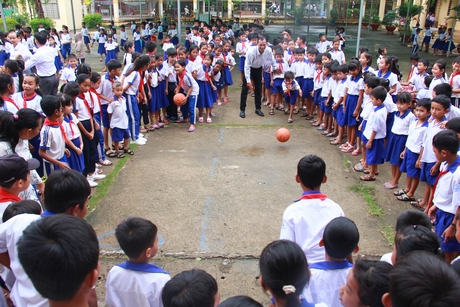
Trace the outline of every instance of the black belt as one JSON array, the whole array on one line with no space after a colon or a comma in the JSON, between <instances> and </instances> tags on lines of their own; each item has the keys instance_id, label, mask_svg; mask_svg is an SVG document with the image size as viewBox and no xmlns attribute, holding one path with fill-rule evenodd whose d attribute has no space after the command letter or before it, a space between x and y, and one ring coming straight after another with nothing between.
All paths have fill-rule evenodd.
<instances>
[{"instance_id":1,"label":"black belt","mask_svg":"<svg viewBox=\"0 0 460 307\"><path fill-rule=\"evenodd\" d=\"M45 76L39 76L39 78L47 78L54 77L57 75L53 74L55 75Z\"/></svg>"}]
</instances>

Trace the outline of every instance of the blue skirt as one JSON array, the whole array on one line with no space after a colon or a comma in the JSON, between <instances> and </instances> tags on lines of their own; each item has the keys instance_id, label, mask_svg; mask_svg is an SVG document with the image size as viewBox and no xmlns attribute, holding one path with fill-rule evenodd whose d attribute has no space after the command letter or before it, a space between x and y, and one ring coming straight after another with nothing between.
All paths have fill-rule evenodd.
<instances>
[{"instance_id":1,"label":"blue skirt","mask_svg":"<svg viewBox=\"0 0 460 307\"><path fill-rule=\"evenodd\" d=\"M160 82L159 83L157 87L156 86L158 98L158 105L160 109L169 107L170 104L169 103L168 97L165 93L167 85L166 80L164 80Z\"/></svg>"},{"instance_id":2,"label":"blue skirt","mask_svg":"<svg viewBox=\"0 0 460 307\"><path fill-rule=\"evenodd\" d=\"M398 111L394 111L396 112L388 113L387 117L386 126L387 127L385 139L388 139L391 133L391 129L393 125L394 121L395 113Z\"/></svg>"},{"instance_id":3,"label":"blue skirt","mask_svg":"<svg viewBox=\"0 0 460 307\"><path fill-rule=\"evenodd\" d=\"M151 95L151 99L148 101L149 111L150 112L152 113L160 110L161 109L159 91L159 86L157 85L158 86L154 88L150 86L149 87ZM163 96L165 96L164 93L163 91Z\"/></svg>"},{"instance_id":4,"label":"blue skirt","mask_svg":"<svg viewBox=\"0 0 460 307\"><path fill-rule=\"evenodd\" d=\"M8 57L6 53L4 52L0 52L0 66L3 66L5 61L9 58Z\"/></svg>"},{"instance_id":5,"label":"blue skirt","mask_svg":"<svg viewBox=\"0 0 460 307\"><path fill-rule=\"evenodd\" d=\"M106 65L110 60L114 59L112 60L118 60L118 59L116 55L116 50L109 50L111 51L107 51L105 62Z\"/></svg>"},{"instance_id":6,"label":"blue skirt","mask_svg":"<svg viewBox=\"0 0 460 307\"><path fill-rule=\"evenodd\" d=\"M406 150L403 161L400 167L400 171L404 173L407 173L407 176L411 178L420 178L421 170L421 169L415 167L417 161L419 157L419 153L414 153L408 149L406 149Z\"/></svg>"},{"instance_id":7,"label":"blue skirt","mask_svg":"<svg viewBox=\"0 0 460 307\"><path fill-rule=\"evenodd\" d=\"M353 114L356 108L358 102L359 96L357 95L350 95L350 93L347 97L345 114L346 118L346 125L348 126L352 126L357 125L356 117Z\"/></svg>"},{"instance_id":8,"label":"blue skirt","mask_svg":"<svg viewBox=\"0 0 460 307\"><path fill-rule=\"evenodd\" d=\"M313 78L304 78L304 80L302 90L302 97L305 98L313 98L313 96L311 94L312 89L313 91L314 85Z\"/></svg>"},{"instance_id":9,"label":"blue skirt","mask_svg":"<svg viewBox=\"0 0 460 307\"><path fill-rule=\"evenodd\" d=\"M120 51L119 47L116 47L115 50L116 53L119 53Z\"/></svg>"},{"instance_id":10,"label":"blue skirt","mask_svg":"<svg viewBox=\"0 0 460 307\"><path fill-rule=\"evenodd\" d=\"M58 54L55 58L55 62L54 63L57 71L58 71L62 70L63 66L63 62L62 64L61 59L59 55Z\"/></svg>"},{"instance_id":11,"label":"blue skirt","mask_svg":"<svg viewBox=\"0 0 460 307\"><path fill-rule=\"evenodd\" d=\"M197 82L199 86L199 94L197 98L197 103L196 107L199 108L210 108L212 107L215 100L214 101L213 91L210 82L206 81L197 80Z\"/></svg>"},{"instance_id":12,"label":"blue skirt","mask_svg":"<svg viewBox=\"0 0 460 307\"><path fill-rule=\"evenodd\" d=\"M384 158L386 162L390 162L391 165L394 165L401 166L402 162L400 155L404 150L408 135L400 135L390 132L389 140L388 141L385 147L385 149Z\"/></svg>"},{"instance_id":13,"label":"blue skirt","mask_svg":"<svg viewBox=\"0 0 460 307\"><path fill-rule=\"evenodd\" d=\"M171 37L171 42L175 47L179 42L179 40L177 36L172 38Z\"/></svg>"},{"instance_id":14,"label":"blue skirt","mask_svg":"<svg viewBox=\"0 0 460 307\"><path fill-rule=\"evenodd\" d=\"M218 90L221 89L223 89L225 85L225 74L223 70L219 79L220 80L215 81L215 85Z\"/></svg>"},{"instance_id":15,"label":"blue skirt","mask_svg":"<svg viewBox=\"0 0 460 307\"><path fill-rule=\"evenodd\" d=\"M161 40L163 39L163 32L159 32L158 35L158 39Z\"/></svg>"},{"instance_id":16,"label":"blue skirt","mask_svg":"<svg viewBox=\"0 0 460 307\"><path fill-rule=\"evenodd\" d=\"M69 166L70 168L79 172L82 173L85 167L84 160L84 156L83 154L79 155L69 147L66 144L66 148L70 151L70 157L68 157ZM76 138L70 141L79 149L81 145L80 138Z\"/></svg>"},{"instance_id":17,"label":"blue skirt","mask_svg":"<svg viewBox=\"0 0 460 307\"><path fill-rule=\"evenodd\" d=\"M449 52L456 48L456 47L453 41L450 44L450 49L449 46L449 41L447 41L444 46L443 49L445 52L449 51Z\"/></svg>"},{"instance_id":18,"label":"blue skirt","mask_svg":"<svg viewBox=\"0 0 460 307\"><path fill-rule=\"evenodd\" d=\"M435 43L431 46L433 47L431 48L438 49L442 50L444 48L445 42L440 40L441 39L436 39Z\"/></svg>"},{"instance_id":19,"label":"blue skirt","mask_svg":"<svg viewBox=\"0 0 460 307\"><path fill-rule=\"evenodd\" d=\"M423 43L428 43L429 44L431 40L431 36L425 36L423 40Z\"/></svg>"},{"instance_id":20,"label":"blue skirt","mask_svg":"<svg viewBox=\"0 0 460 307\"><path fill-rule=\"evenodd\" d=\"M134 41L134 48L135 52L143 53L142 52L142 44L141 40L138 40Z\"/></svg>"},{"instance_id":21,"label":"blue skirt","mask_svg":"<svg viewBox=\"0 0 460 307\"><path fill-rule=\"evenodd\" d=\"M104 43L99 43L98 46L98 54L105 54L106 52L104 45Z\"/></svg>"},{"instance_id":22,"label":"blue skirt","mask_svg":"<svg viewBox=\"0 0 460 307\"><path fill-rule=\"evenodd\" d=\"M185 47L187 51L188 51L191 45L189 40L187 39L185 42Z\"/></svg>"},{"instance_id":23,"label":"blue skirt","mask_svg":"<svg viewBox=\"0 0 460 307\"><path fill-rule=\"evenodd\" d=\"M223 70L225 77L224 75L225 81L224 81L226 86L230 86L233 85L232 75L229 67L225 67L225 65Z\"/></svg>"},{"instance_id":24,"label":"blue skirt","mask_svg":"<svg viewBox=\"0 0 460 307\"><path fill-rule=\"evenodd\" d=\"M244 72L244 68L246 57L240 56L239 60L239 64L238 69L240 72Z\"/></svg>"},{"instance_id":25,"label":"blue skirt","mask_svg":"<svg viewBox=\"0 0 460 307\"><path fill-rule=\"evenodd\" d=\"M85 45L90 43L90 40L88 36L84 36L83 39L84 37L84 43Z\"/></svg>"},{"instance_id":26,"label":"blue skirt","mask_svg":"<svg viewBox=\"0 0 460 307\"><path fill-rule=\"evenodd\" d=\"M321 93L322 89L321 88L314 91L314 93L313 102L315 106L320 105L321 103Z\"/></svg>"}]
</instances>

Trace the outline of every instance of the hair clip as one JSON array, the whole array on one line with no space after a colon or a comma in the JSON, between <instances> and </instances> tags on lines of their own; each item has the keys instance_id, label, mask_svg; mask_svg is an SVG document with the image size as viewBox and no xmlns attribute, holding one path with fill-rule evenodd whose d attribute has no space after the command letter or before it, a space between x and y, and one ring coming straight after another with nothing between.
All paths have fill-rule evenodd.
<instances>
[{"instance_id":1,"label":"hair clip","mask_svg":"<svg viewBox=\"0 0 460 307\"><path fill-rule=\"evenodd\" d=\"M414 229L417 229L417 225L413 225Z\"/></svg>"},{"instance_id":2,"label":"hair clip","mask_svg":"<svg viewBox=\"0 0 460 307\"><path fill-rule=\"evenodd\" d=\"M287 286L283 286L282 290L284 291L286 295L291 294L289 293L294 293L296 292L296 288L294 286L290 285L285 285Z\"/></svg>"},{"instance_id":3,"label":"hair clip","mask_svg":"<svg viewBox=\"0 0 460 307\"><path fill-rule=\"evenodd\" d=\"M13 117L16 122L19 118L17 114L14 114Z\"/></svg>"}]
</instances>

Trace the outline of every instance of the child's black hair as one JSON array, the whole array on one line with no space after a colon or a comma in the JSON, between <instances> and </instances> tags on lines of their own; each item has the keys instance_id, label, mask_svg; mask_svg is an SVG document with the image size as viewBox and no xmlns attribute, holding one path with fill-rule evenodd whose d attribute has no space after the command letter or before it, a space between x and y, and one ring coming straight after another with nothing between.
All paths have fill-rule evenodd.
<instances>
[{"instance_id":1,"label":"child's black hair","mask_svg":"<svg viewBox=\"0 0 460 307\"><path fill-rule=\"evenodd\" d=\"M379 78L380 84L387 92L390 91L390 83L389 79L385 78Z\"/></svg>"},{"instance_id":2,"label":"child's black hair","mask_svg":"<svg viewBox=\"0 0 460 307\"><path fill-rule=\"evenodd\" d=\"M293 307L301 307L299 297L305 286L309 283L310 277L308 271L308 265L307 260L303 251L297 243L287 240L277 240L267 245L263 250L260 256L259 263L261 276L264 286L268 288L274 297L279 299L286 300L286 306ZM295 288L295 292L286 293L282 288L287 285L291 285Z\"/></svg>"},{"instance_id":3,"label":"child's black hair","mask_svg":"<svg viewBox=\"0 0 460 307\"><path fill-rule=\"evenodd\" d=\"M217 282L211 275L204 271L199 269L193 269L188 271L184 271L176 275L170 280L165 285L162 292L162 300L164 307L181 307L185 306L190 307L213 307L215 304L215 297L218 291Z\"/></svg>"},{"instance_id":4,"label":"child's black hair","mask_svg":"<svg viewBox=\"0 0 460 307\"><path fill-rule=\"evenodd\" d=\"M439 257L425 251L415 251L400 258L394 266L389 275L390 279L389 293L393 307L427 307L431 306L446 307L457 306L460 296L460 279L458 274L443 260Z\"/></svg>"},{"instance_id":5,"label":"child's black hair","mask_svg":"<svg viewBox=\"0 0 460 307\"><path fill-rule=\"evenodd\" d=\"M22 214L33 214L40 215L41 213L41 208L40 204L33 200L22 200L11 204L6 207L2 217L2 222L4 223L15 216Z\"/></svg>"},{"instance_id":6,"label":"child's black hair","mask_svg":"<svg viewBox=\"0 0 460 307\"><path fill-rule=\"evenodd\" d=\"M12 149L15 149L19 141L19 136L18 132L24 129L36 129L39 125L39 121L41 118L40 114L34 110L29 108L21 108L14 116L11 112L0 110L0 137L3 141L7 141Z\"/></svg>"},{"instance_id":7,"label":"child's black hair","mask_svg":"<svg viewBox=\"0 0 460 307\"><path fill-rule=\"evenodd\" d=\"M164 59L164 54L162 53L156 53L155 57L155 61L156 59L157 61L161 58L162 59Z\"/></svg>"},{"instance_id":8,"label":"child's black hair","mask_svg":"<svg viewBox=\"0 0 460 307\"><path fill-rule=\"evenodd\" d=\"M411 104L412 100L412 95L408 92L405 91L398 94L397 98L397 102L399 102L405 104Z\"/></svg>"},{"instance_id":9,"label":"child's black hair","mask_svg":"<svg viewBox=\"0 0 460 307\"><path fill-rule=\"evenodd\" d=\"M146 47L146 51L150 53L154 51L157 47L156 43L152 41L148 41L146 44L145 49Z\"/></svg>"},{"instance_id":10,"label":"child's black hair","mask_svg":"<svg viewBox=\"0 0 460 307\"><path fill-rule=\"evenodd\" d=\"M109 72L113 70L115 70L122 67L122 64L117 60L114 59L110 60L107 64L107 71Z\"/></svg>"},{"instance_id":11,"label":"child's black hair","mask_svg":"<svg viewBox=\"0 0 460 307\"><path fill-rule=\"evenodd\" d=\"M171 48L167 49L166 53L168 57L173 56L177 56L177 52L175 48Z\"/></svg>"},{"instance_id":12,"label":"child's black hair","mask_svg":"<svg viewBox=\"0 0 460 307\"><path fill-rule=\"evenodd\" d=\"M449 97L453 96L452 95L452 86L448 83L442 83L437 85L433 88L433 92L437 93L436 94L436 96L439 95L445 95Z\"/></svg>"},{"instance_id":13,"label":"child's black hair","mask_svg":"<svg viewBox=\"0 0 460 307\"><path fill-rule=\"evenodd\" d=\"M460 63L460 56L458 56L454 59L453 63Z\"/></svg>"},{"instance_id":14,"label":"child's black hair","mask_svg":"<svg viewBox=\"0 0 460 307\"><path fill-rule=\"evenodd\" d=\"M325 228L323 235L323 241L326 252L328 256L337 259L344 259L348 257L358 245L360 236L359 237L359 232L354 222L346 217L337 217L330 221Z\"/></svg>"},{"instance_id":15,"label":"child's black hair","mask_svg":"<svg viewBox=\"0 0 460 307\"><path fill-rule=\"evenodd\" d=\"M360 46L358 50L360 53L369 52L369 50L367 46Z\"/></svg>"},{"instance_id":16,"label":"child's black hair","mask_svg":"<svg viewBox=\"0 0 460 307\"><path fill-rule=\"evenodd\" d=\"M132 217L133 218L128 218L118 225L115 231L115 235L121 248L128 257L132 259L136 259L140 257L145 250L153 246L157 235L157 227L150 221L142 218Z\"/></svg>"},{"instance_id":17,"label":"child's black hair","mask_svg":"<svg viewBox=\"0 0 460 307\"><path fill-rule=\"evenodd\" d=\"M386 47L382 46L381 45L378 49L378 53L379 55L383 55L383 54L386 49Z\"/></svg>"},{"instance_id":18,"label":"child's black hair","mask_svg":"<svg viewBox=\"0 0 460 307\"><path fill-rule=\"evenodd\" d=\"M60 99L56 96L49 95L45 95L42 99L40 104L43 112L47 117L52 116L55 112L56 110L60 110L61 108L61 104Z\"/></svg>"},{"instance_id":19,"label":"child's black hair","mask_svg":"<svg viewBox=\"0 0 460 307\"><path fill-rule=\"evenodd\" d=\"M127 41L123 47L124 52L127 53L128 53L128 50L134 46L133 42L129 41Z\"/></svg>"},{"instance_id":20,"label":"child's black hair","mask_svg":"<svg viewBox=\"0 0 460 307\"><path fill-rule=\"evenodd\" d=\"M427 75L426 77L425 75L424 81L424 85L428 88L429 88L431 83L433 79L433 76L429 75Z\"/></svg>"},{"instance_id":21,"label":"child's black hair","mask_svg":"<svg viewBox=\"0 0 460 307\"><path fill-rule=\"evenodd\" d=\"M74 97L78 96L80 92L80 88L78 84L74 81L71 81L66 84L65 83L62 92L70 96Z\"/></svg>"},{"instance_id":22,"label":"child's black hair","mask_svg":"<svg viewBox=\"0 0 460 307\"><path fill-rule=\"evenodd\" d=\"M101 81L101 75L97 72L93 72L90 78L90 82L95 83L97 83L100 79Z\"/></svg>"},{"instance_id":23,"label":"child's black hair","mask_svg":"<svg viewBox=\"0 0 460 307\"><path fill-rule=\"evenodd\" d=\"M324 69L328 69L331 70L331 69L334 64L333 62L328 62L324 64L323 67L323 71L324 73Z\"/></svg>"},{"instance_id":24,"label":"child's black hair","mask_svg":"<svg viewBox=\"0 0 460 307\"><path fill-rule=\"evenodd\" d=\"M354 277L359 287L358 295L361 305L372 307L385 307L382 303L382 296L388 292L390 283L389 276L392 267L389 263L381 261L362 260L358 260L352 269Z\"/></svg>"},{"instance_id":25,"label":"child's black hair","mask_svg":"<svg viewBox=\"0 0 460 307\"><path fill-rule=\"evenodd\" d=\"M22 82L23 84L23 71L25 67L24 62L25 61L19 60L13 60L9 59L4 62L4 67L9 69L9 71L13 74L17 74L19 82L18 83L19 88L18 91L23 91Z\"/></svg>"},{"instance_id":26,"label":"child's black hair","mask_svg":"<svg viewBox=\"0 0 460 307\"><path fill-rule=\"evenodd\" d=\"M446 128L453 131L458 134L459 132L460 134L460 117L456 117L451 119L446 123Z\"/></svg>"},{"instance_id":27,"label":"child's black hair","mask_svg":"<svg viewBox=\"0 0 460 307\"><path fill-rule=\"evenodd\" d=\"M430 66L429 65L429 61L425 59L419 59L418 62L421 63L426 67Z\"/></svg>"},{"instance_id":28,"label":"child's black hair","mask_svg":"<svg viewBox=\"0 0 460 307\"><path fill-rule=\"evenodd\" d=\"M418 53L412 53L410 56L410 61L417 61L417 63L420 59L420 55L419 57Z\"/></svg>"},{"instance_id":29,"label":"child's black hair","mask_svg":"<svg viewBox=\"0 0 460 307\"><path fill-rule=\"evenodd\" d=\"M307 155L301 159L298 163L297 168L297 174L299 177L302 184L307 188L311 190L319 189L326 173L326 164L323 159L315 155Z\"/></svg>"},{"instance_id":30,"label":"child's black hair","mask_svg":"<svg viewBox=\"0 0 460 307\"><path fill-rule=\"evenodd\" d=\"M67 94L62 93L57 95L58 98L59 96L61 103L62 107L70 106L73 105L73 101L72 97Z\"/></svg>"},{"instance_id":31,"label":"child's black hair","mask_svg":"<svg viewBox=\"0 0 460 307\"><path fill-rule=\"evenodd\" d=\"M69 54L68 57L69 61L70 59L74 59L77 60L77 56L74 54ZM111 38L111 35L110 36Z\"/></svg>"},{"instance_id":32,"label":"child's black hair","mask_svg":"<svg viewBox=\"0 0 460 307\"><path fill-rule=\"evenodd\" d=\"M372 89L370 93L370 96L374 97L375 99L380 100L383 102L386 98L387 94L387 92L383 86L377 86L377 87Z\"/></svg>"},{"instance_id":33,"label":"child's black hair","mask_svg":"<svg viewBox=\"0 0 460 307\"><path fill-rule=\"evenodd\" d=\"M139 57L135 59L133 65L126 73L126 76L128 76L134 71L138 71L142 69L144 67L149 65L150 61L150 57L147 55L142 55ZM169 48L168 51L172 49L174 48ZM174 50L175 52L175 49Z\"/></svg>"},{"instance_id":34,"label":"child's black hair","mask_svg":"<svg viewBox=\"0 0 460 307\"><path fill-rule=\"evenodd\" d=\"M308 46L307 49L307 54L312 54L317 55L319 52L316 48L312 46Z\"/></svg>"},{"instance_id":35,"label":"child's black hair","mask_svg":"<svg viewBox=\"0 0 460 307\"><path fill-rule=\"evenodd\" d=\"M430 219L427 215L422 212L418 210L406 210L399 215L396 222L395 231L398 232L402 230L404 228L408 226L419 225L431 229L432 224ZM418 102L420 102L425 99L422 99Z\"/></svg>"},{"instance_id":36,"label":"child's black hair","mask_svg":"<svg viewBox=\"0 0 460 307\"><path fill-rule=\"evenodd\" d=\"M458 274L459 274L459 278L460 276L460 261L456 261L452 263L451 266L454 271Z\"/></svg>"},{"instance_id":37,"label":"child's black hair","mask_svg":"<svg viewBox=\"0 0 460 307\"><path fill-rule=\"evenodd\" d=\"M83 283L90 273L98 269L99 247L97 236L91 225L81 218L65 214L59 214L52 216L44 217L30 224L24 231L17 244L17 250L19 261L36 289L43 297L53 301L70 301L81 288Z\"/></svg>"},{"instance_id":38,"label":"child's black hair","mask_svg":"<svg viewBox=\"0 0 460 307\"><path fill-rule=\"evenodd\" d=\"M417 102L416 107L421 107L425 108L428 112L429 114L431 111L431 99L427 98L422 98Z\"/></svg>"},{"instance_id":39,"label":"child's black hair","mask_svg":"<svg viewBox=\"0 0 460 307\"><path fill-rule=\"evenodd\" d=\"M91 189L87 180L82 174L74 170L69 169L56 172L52 172L45 183L44 202L44 207L49 211L55 213L64 213L71 208L77 206L81 209L85 206L88 198L91 194ZM59 100L56 96L55 98Z\"/></svg>"},{"instance_id":40,"label":"child's black hair","mask_svg":"<svg viewBox=\"0 0 460 307\"><path fill-rule=\"evenodd\" d=\"M315 63L322 63L322 54L317 54L315 58Z\"/></svg>"},{"instance_id":41,"label":"child's black hair","mask_svg":"<svg viewBox=\"0 0 460 307\"><path fill-rule=\"evenodd\" d=\"M361 53L361 54L365 56L368 61L367 66L372 66L372 54L366 51Z\"/></svg>"},{"instance_id":42,"label":"child's black hair","mask_svg":"<svg viewBox=\"0 0 460 307\"><path fill-rule=\"evenodd\" d=\"M303 54L304 56L305 52L305 49L303 48L295 48L294 50L294 54Z\"/></svg>"},{"instance_id":43,"label":"child's black hair","mask_svg":"<svg viewBox=\"0 0 460 307\"><path fill-rule=\"evenodd\" d=\"M459 139L457 133L451 130L442 130L434 136L433 141L433 147L434 147L439 151L445 150L450 153L456 155L459 147Z\"/></svg>"},{"instance_id":44,"label":"child's black hair","mask_svg":"<svg viewBox=\"0 0 460 307\"><path fill-rule=\"evenodd\" d=\"M80 85L87 80L90 80L90 76L86 74L82 73L80 74L77 75L76 83Z\"/></svg>"},{"instance_id":45,"label":"child's black hair","mask_svg":"<svg viewBox=\"0 0 460 307\"><path fill-rule=\"evenodd\" d=\"M295 76L293 72L292 71L288 71L284 73L284 79L294 79Z\"/></svg>"},{"instance_id":46,"label":"child's black hair","mask_svg":"<svg viewBox=\"0 0 460 307\"><path fill-rule=\"evenodd\" d=\"M357 60L351 60L348 65L348 70L351 71L357 70L358 72L358 74L356 78L361 78L362 72L361 65L359 61Z\"/></svg>"},{"instance_id":47,"label":"child's black hair","mask_svg":"<svg viewBox=\"0 0 460 307\"><path fill-rule=\"evenodd\" d=\"M329 52L325 52L321 54L322 58L323 56L329 59L330 61L332 58L332 57L330 53Z\"/></svg>"},{"instance_id":48,"label":"child's black hair","mask_svg":"<svg viewBox=\"0 0 460 307\"><path fill-rule=\"evenodd\" d=\"M248 296L234 296L227 299L223 302L218 305L218 307L263 307L263 305L255 300Z\"/></svg>"},{"instance_id":49,"label":"child's black hair","mask_svg":"<svg viewBox=\"0 0 460 307\"><path fill-rule=\"evenodd\" d=\"M342 65L338 66L337 71L341 71L343 73L347 73L349 72L348 67L348 65L346 64L340 64Z\"/></svg>"},{"instance_id":50,"label":"child's black hair","mask_svg":"<svg viewBox=\"0 0 460 307\"><path fill-rule=\"evenodd\" d=\"M410 225L397 232L395 236L394 241L396 253L396 260L408 253L413 251L420 250L424 250L439 256L443 255L440 250L440 243L439 239L435 233L429 228L419 225Z\"/></svg>"},{"instance_id":51,"label":"child's black hair","mask_svg":"<svg viewBox=\"0 0 460 307\"><path fill-rule=\"evenodd\" d=\"M388 70L395 74L398 78L398 80L400 80L402 75L399 69L399 67L397 63L398 62L398 58L394 56L385 56L381 59L384 60L386 64L389 64L389 66Z\"/></svg>"},{"instance_id":52,"label":"child's black hair","mask_svg":"<svg viewBox=\"0 0 460 307\"><path fill-rule=\"evenodd\" d=\"M80 65L79 65L76 70L76 74L77 76L81 74L85 74L89 76L91 76L92 72L92 70L89 64L85 63L84 63Z\"/></svg>"},{"instance_id":53,"label":"child's black hair","mask_svg":"<svg viewBox=\"0 0 460 307\"><path fill-rule=\"evenodd\" d=\"M445 110L449 109L451 104L450 102L450 98L448 96L441 94L442 95L437 95L432 99L432 103L434 102L440 104L444 109Z\"/></svg>"},{"instance_id":54,"label":"child's black hair","mask_svg":"<svg viewBox=\"0 0 460 307\"><path fill-rule=\"evenodd\" d=\"M367 86L368 88L373 89L379 86L380 86L380 78L376 77L374 74L370 74L364 78L364 82Z\"/></svg>"}]
</instances>

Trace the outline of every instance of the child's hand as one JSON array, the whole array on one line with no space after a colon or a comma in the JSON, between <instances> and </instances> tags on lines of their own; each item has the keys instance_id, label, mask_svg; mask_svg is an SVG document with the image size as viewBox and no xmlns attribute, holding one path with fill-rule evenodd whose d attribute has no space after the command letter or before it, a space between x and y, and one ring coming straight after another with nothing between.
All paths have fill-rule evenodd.
<instances>
[{"instance_id":1,"label":"child's hand","mask_svg":"<svg viewBox=\"0 0 460 307\"><path fill-rule=\"evenodd\" d=\"M415 166L417 168L421 169L422 166L422 162L419 160L417 160Z\"/></svg>"},{"instance_id":2,"label":"child's hand","mask_svg":"<svg viewBox=\"0 0 460 307\"><path fill-rule=\"evenodd\" d=\"M69 165L66 163L62 162L58 162L57 166L61 169L63 170L66 169L70 169Z\"/></svg>"},{"instance_id":3,"label":"child's hand","mask_svg":"<svg viewBox=\"0 0 460 307\"><path fill-rule=\"evenodd\" d=\"M313 98L314 94L314 90L313 89L310 93L310 97L311 95Z\"/></svg>"},{"instance_id":4,"label":"child's hand","mask_svg":"<svg viewBox=\"0 0 460 307\"><path fill-rule=\"evenodd\" d=\"M358 128L359 131L362 131L362 123L361 123Z\"/></svg>"},{"instance_id":5,"label":"child's hand","mask_svg":"<svg viewBox=\"0 0 460 307\"><path fill-rule=\"evenodd\" d=\"M439 170L439 168L435 166L433 166L430 170L430 175L432 176L436 176L438 174Z\"/></svg>"},{"instance_id":6,"label":"child's hand","mask_svg":"<svg viewBox=\"0 0 460 307\"><path fill-rule=\"evenodd\" d=\"M436 212L438 208L434 205L432 205L428 210L424 210L428 212L425 213L430 217L430 219L434 220L436 216ZM428 209L428 206L427 207Z\"/></svg>"},{"instance_id":7,"label":"child's hand","mask_svg":"<svg viewBox=\"0 0 460 307\"><path fill-rule=\"evenodd\" d=\"M149 90L148 95L148 99L151 99L152 98L151 93Z\"/></svg>"},{"instance_id":8,"label":"child's hand","mask_svg":"<svg viewBox=\"0 0 460 307\"><path fill-rule=\"evenodd\" d=\"M400 159L404 159L405 153L405 149L402 153L401 151L400 158Z\"/></svg>"},{"instance_id":9,"label":"child's hand","mask_svg":"<svg viewBox=\"0 0 460 307\"><path fill-rule=\"evenodd\" d=\"M271 81L270 82L270 86L273 86L274 82L273 80Z\"/></svg>"},{"instance_id":10,"label":"child's hand","mask_svg":"<svg viewBox=\"0 0 460 307\"><path fill-rule=\"evenodd\" d=\"M357 118L359 118L359 112L360 111L356 110L353 112L353 116Z\"/></svg>"},{"instance_id":11,"label":"child's hand","mask_svg":"<svg viewBox=\"0 0 460 307\"><path fill-rule=\"evenodd\" d=\"M99 124L95 121L94 120L95 128L95 129L99 131L101 128Z\"/></svg>"},{"instance_id":12,"label":"child's hand","mask_svg":"<svg viewBox=\"0 0 460 307\"><path fill-rule=\"evenodd\" d=\"M90 132L92 133L88 133L87 137L90 141L91 140L94 138L94 131Z\"/></svg>"},{"instance_id":13,"label":"child's hand","mask_svg":"<svg viewBox=\"0 0 460 307\"><path fill-rule=\"evenodd\" d=\"M81 155L82 154L82 150L80 148L76 148L75 153L76 151L77 155Z\"/></svg>"},{"instance_id":14,"label":"child's hand","mask_svg":"<svg viewBox=\"0 0 460 307\"><path fill-rule=\"evenodd\" d=\"M65 149L65 155L68 157L70 157L70 152L66 147Z\"/></svg>"},{"instance_id":15,"label":"child's hand","mask_svg":"<svg viewBox=\"0 0 460 307\"><path fill-rule=\"evenodd\" d=\"M113 102L114 100L113 96L112 98L111 96L108 100L109 103Z\"/></svg>"},{"instance_id":16,"label":"child's hand","mask_svg":"<svg viewBox=\"0 0 460 307\"><path fill-rule=\"evenodd\" d=\"M450 226L445 229L446 230L442 233L441 237L444 238L444 243L446 243L450 241L455 237L456 229L455 227L450 227Z\"/></svg>"},{"instance_id":17,"label":"child's hand","mask_svg":"<svg viewBox=\"0 0 460 307\"><path fill-rule=\"evenodd\" d=\"M214 90L216 90L218 89L214 86L212 86L210 87Z\"/></svg>"},{"instance_id":18,"label":"child's hand","mask_svg":"<svg viewBox=\"0 0 460 307\"><path fill-rule=\"evenodd\" d=\"M372 141L368 141L367 145L366 143L366 148L370 149L372 146Z\"/></svg>"}]
</instances>

